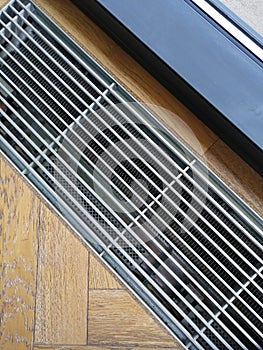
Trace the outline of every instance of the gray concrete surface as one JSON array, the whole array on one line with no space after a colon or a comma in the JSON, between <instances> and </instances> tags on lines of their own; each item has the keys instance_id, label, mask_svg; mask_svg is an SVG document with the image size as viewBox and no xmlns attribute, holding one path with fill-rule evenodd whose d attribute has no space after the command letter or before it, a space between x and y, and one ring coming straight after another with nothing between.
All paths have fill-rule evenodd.
<instances>
[{"instance_id":1,"label":"gray concrete surface","mask_svg":"<svg viewBox=\"0 0 263 350\"><path fill-rule=\"evenodd\" d=\"M221 2L227 6L247 23L260 34L263 36L263 0L220 0Z\"/></svg>"}]
</instances>

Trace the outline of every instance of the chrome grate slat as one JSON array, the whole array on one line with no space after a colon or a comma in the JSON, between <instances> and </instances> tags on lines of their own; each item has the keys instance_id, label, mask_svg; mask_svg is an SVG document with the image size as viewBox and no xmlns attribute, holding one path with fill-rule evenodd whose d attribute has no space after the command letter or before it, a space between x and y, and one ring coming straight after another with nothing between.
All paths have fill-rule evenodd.
<instances>
[{"instance_id":1,"label":"chrome grate slat","mask_svg":"<svg viewBox=\"0 0 263 350\"><path fill-rule=\"evenodd\" d=\"M263 316L262 311L262 220L219 180L145 109L47 17L35 4L27 0L12 0L2 11L0 17L0 143L2 151L31 183L45 196L81 237L122 279L126 284L181 342L188 349L259 349L263 346L261 337Z\"/></svg>"}]
</instances>

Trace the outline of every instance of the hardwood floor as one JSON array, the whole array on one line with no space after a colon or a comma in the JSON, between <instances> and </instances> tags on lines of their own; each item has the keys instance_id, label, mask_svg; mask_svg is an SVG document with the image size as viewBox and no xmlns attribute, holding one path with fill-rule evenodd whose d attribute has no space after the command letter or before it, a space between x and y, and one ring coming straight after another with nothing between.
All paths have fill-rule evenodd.
<instances>
[{"instance_id":1,"label":"hardwood floor","mask_svg":"<svg viewBox=\"0 0 263 350\"><path fill-rule=\"evenodd\" d=\"M71 350L149 349L181 349L178 344L129 293L125 287L100 263L90 250L85 247L75 235L8 163L4 158L0 156L0 248L1 252L0 327L0 350L58 349ZM186 108L95 25L68 0L40 0L36 2L50 15L98 61L143 103L160 106L172 112L158 114L159 118L174 132L197 153L246 201L258 212L262 214L263 192L263 180L205 126ZM192 132L197 138L198 142L193 141ZM0 7L7 1L0 0ZM149 107L154 110L154 106Z\"/></svg>"},{"instance_id":2,"label":"hardwood floor","mask_svg":"<svg viewBox=\"0 0 263 350\"><path fill-rule=\"evenodd\" d=\"M86 344L87 336L87 312L88 304L89 252L72 233L56 216L51 210L41 203L39 220L40 224L39 235L38 267L37 276L36 312L35 323L35 343L42 344Z\"/></svg>"},{"instance_id":3,"label":"hardwood floor","mask_svg":"<svg viewBox=\"0 0 263 350\"><path fill-rule=\"evenodd\" d=\"M179 349L180 347L175 341L145 310L116 279L76 237L35 192L1 156L0 171L0 185L1 203L0 207L1 229L1 259L0 340L0 349L9 350L44 349L98 349L117 348L121 349L156 348L166 348Z\"/></svg>"},{"instance_id":4,"label":"hardwood floor","mask_svg":"<svg viewBox=\"0 0 263 350\"><path fill-rule=\"evenodd\" d=\"M1 234L0 238L1 244L0 248L1 252L0 259L1 270L0 281L0 348L8 350L18 350L29 349L33 341L34 319L35 311L36 289L37 263L39 220L40 200L35 194L14 171L6 162L0 159L0 196L1 200L0 209L0 228Z\"/></svg>"}]
</instances>

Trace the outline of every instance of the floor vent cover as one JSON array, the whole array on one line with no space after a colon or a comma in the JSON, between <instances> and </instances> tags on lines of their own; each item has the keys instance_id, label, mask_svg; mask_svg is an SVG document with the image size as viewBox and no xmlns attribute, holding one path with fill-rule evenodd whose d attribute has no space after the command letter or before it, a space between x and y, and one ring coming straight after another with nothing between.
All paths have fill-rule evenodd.
<instances>
[{"instance_id":1,"label":"floor vent cover","mask_svg":"<svg viewBox=\"0 0 263 350\"><path fill-rule=\"evenodd\" d=\"M2 152L69 223L87 243L181 342L188 349L263 349L262 334L262 221L238 198L161 125L59 28L30 0L13 0L3 9L0 16L0 95L0 144Z\"/></svg>"}]
</instances>

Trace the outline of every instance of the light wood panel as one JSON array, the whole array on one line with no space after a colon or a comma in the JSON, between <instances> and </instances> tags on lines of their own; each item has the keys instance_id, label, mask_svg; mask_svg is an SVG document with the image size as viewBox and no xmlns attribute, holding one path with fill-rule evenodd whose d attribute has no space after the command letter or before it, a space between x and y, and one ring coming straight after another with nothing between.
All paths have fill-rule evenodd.
<instances>
[{"instance_id":1,"label":"light wood panel","mask_svg":"<svg viewBox=\"0 0 263 350\"><path fill-rule=\"evenodd\" d=\"M90 266L88 262L89 255L88 251L72 233L46 205L40 201L34 191L30 189L8 164L0 158L1 162L1 198L5 199L1 203L1 236L1 273L1 317L1 331L2 335L0 348L4 350L23 349L31 349L33 345L33 335L37 347L46 348L50 345L56 349L65 348L61 344L74 344L75 348L80 344L87 345L87 330L89 330L88 338L98 350L103 339L101 335L106 324L107 345L111 347L117 343L122 345L122 350L134 343L139 346L150 344L158 348L175 343L173 338L164 331L160 325L125 291L117 288L124 288L90 252ZM103 293L105 302L108 307L102 311L98 302L101 298L92 298L88 305L88 288L105 288L101 290L91 289L91 296L97 293ZM89 265L92 272L88 282L88 275ZM39 247L37 250L37 236L39 240ZM37 317L34 323L34 311ZM86 326L89 318L89 327ZM37 284L37 294L35 289Z\"/></svg>"},{"instance_id":2,"label":"light wood panel","mask_svg":"<svg viewBox=\"0 0 263 350\"><path fill-rule=\"evenodd\" d=\"M72 233L46 205L41 204L40 219L38 264L36 310L36 319L35 342L45 344L86 344L87 336L88 272L88 251Z\"/></svg>"},{"instance_id":3,"label":"light wood panel","mask_svg":"<svg viewBox=\"0 0 263 350\"><path fill-rule=\"evenodd\" d=\"M105 267L101 262L99 262L97 257L93 256L93 254L90 254L89 271L89 288L92 289L124 289L124 286L120 283L117 280L109 271Z\"/></svg>"},{"instance_id":4,"label":"light wood panel","mask_svg":"<svg viewBox=\"0 0 263 350\"><path fill-rule=\"evenodd\" d=\"M7 0L0 0L0 7L2 8L7 2Z\"/></svg>"},{"instance_id":5,"label":"light wood panel","mask_svg":"<svg viewBox=\"0 0 263 350\"><path fill-rule=\"evenodd\" d=\"M138 303L130 295L127 291L119 290L90 290L89 305L88 340L89 345L111 346L128 347L142 346L169 347L178 348L174 340L164 331L161 328Z\"/></svg>"},{"instance_id":6,"label":"light wood panel","mask_svg":"<svg viewBox=\"0 0 263 350\"><path fill-rule=\"evenodd\" d=\"M263 178L249 166L235 153L224 143L219 139L206 153L204 158L210 168L212 168L217 174L222 179L245 201L263 218Z\"/></svg>"},{"instance_id":7,"label":"light wood panel","mask_svg":"<svg viewBox=\"0 0 263 350\"><path fill-rule=\"evenodd\" d=\"M34 321L34 313L36 286L37 250L37 232L39 228L38 217L40 202L38 198L28 187L20 176L16 174L7 162L0 158L0 238L1 248L0 262L1 268L0 283L0 348L6 350L30 350L33 339Z\"/></svg>"}]
</instances>

